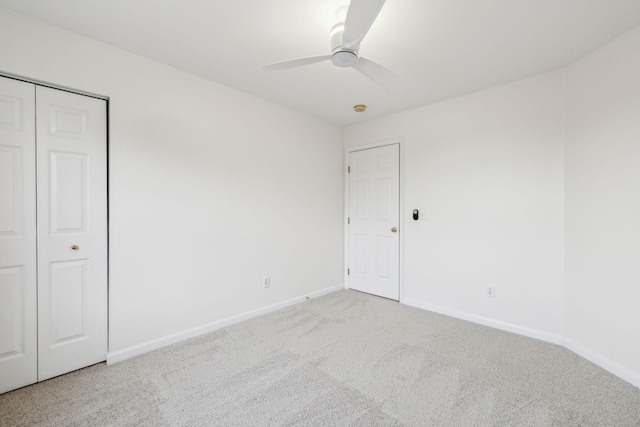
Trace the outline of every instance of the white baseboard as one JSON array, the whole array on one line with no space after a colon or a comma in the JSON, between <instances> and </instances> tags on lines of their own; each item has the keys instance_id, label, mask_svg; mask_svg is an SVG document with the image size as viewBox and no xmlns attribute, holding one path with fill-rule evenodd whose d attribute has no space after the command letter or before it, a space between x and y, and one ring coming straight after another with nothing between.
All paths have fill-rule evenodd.
<instances>
[{"instance_id":1,"label":"white baseboard","mask_svg":"<svg viewBox=\"0 0 640 427\"><path fill-rule=\"evenodd\" d=\"M454 310L448 308L409 299L405 299L403 303L410 306L468 321L563 346L584 358L640 389L640 375L626 367L572 340L561 336L500 321ZM344 284L340 284L306 295L297 297L261 308L229 317L197 327L149 341L107 354L107 363L111 364L204 334L220 329L233 324L265 314L302 302L309 298L314 298L346 288Z\"/></svg>"},{"instance_id":2,"label":"white baseboard","mask_svg":"<svg viewBox=\"0 0 640 427\"><path fill-rule=\"evenodd\" d=\"M236 323L281 309L304 301L308 298L314 298L343 289L345 285L341 284L308 294L297 297L264 307L225 318L203 325L180 332L172 334L119 350L107 353L107 364L111 364L151 351L173 344L201 335L217 330Z\"/></svg>"},{"instance_id":3,"label":"white baseboard","mask_svg":"<svg viewBox=\"0 0 640 427\"><path fill-rule=\"evenodd\" d=\"M562 345L568 349L620 378L630 383L636 387L640 388L640 374L631 370L608 358L568 338L563 338Z\"/></svg>"},{"instance_id":4,"label":"white baseboard","mask_svg":"<svg viewBox=\"0 0 640 427\"><path fill-rule=\"evenodd\" d=\"M545 332L487 318L466 313L439 306L428 304L418 301L409 299L405 299L404 304L429 311L480 324L502 330L537 339L551 343L561 345L602 368L637 387L640 388L640 375L626 367L572 340L566 338L560 335L556 335Z\"/></svg>"},{"instance_id":5,"label":"white baseboard","mask_svg":"<svg viewBox=\"0 0 640 427\"><path fill-rule=\"evenodd\" d=\"M404 304L414 307L468 321L480 324L502 330L533 338L558 345L562 344L562 336L553 334L538 330L524 327L513 324L454 310L445 307L429 304L414 300L409 299L405 299Z\"/></svg>"}]
</instances>

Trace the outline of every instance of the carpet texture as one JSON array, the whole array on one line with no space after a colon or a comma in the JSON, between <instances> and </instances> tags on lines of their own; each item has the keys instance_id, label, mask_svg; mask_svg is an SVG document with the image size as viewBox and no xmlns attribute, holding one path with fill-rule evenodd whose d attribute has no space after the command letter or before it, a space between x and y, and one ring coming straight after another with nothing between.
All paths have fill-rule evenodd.
<instances>
[{"instance_id":1,"label":"carpet texture","mask_svg":"<svg viewBox=\"0 0 640 427\"><path fill-rule=\"evenodd\" d=\"M460 426L640 426L640 390L560 346L547 343L406 306L346 289L113 365L96 365L0 396L0 426L38 425L51 426L83 425L180 426Z\"/></svg>"}]
</instances>

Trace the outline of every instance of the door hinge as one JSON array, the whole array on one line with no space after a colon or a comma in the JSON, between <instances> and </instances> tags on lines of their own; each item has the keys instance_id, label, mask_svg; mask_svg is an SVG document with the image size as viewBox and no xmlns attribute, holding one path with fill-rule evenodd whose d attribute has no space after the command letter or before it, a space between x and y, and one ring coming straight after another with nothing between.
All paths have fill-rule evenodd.
<instances>
[{"instance_id":1,"label":"door hinge","mask_svg":"<svg viewBox=\"0 0 640 427\"><path fill-rule=\"evenodd\" d=\"M350 217L348 217L348 224L350 224Z\"/></svg>"},{"instance_id":2,"label":"door hinge","mask_svg":"<svg viewBox=\"0 0 640 427\"><path fill-rule=\"evenodd\" d=\"M350 173L350 166L348 166L348 173Z\"/></svg>"},{"instance_id":3,"label":"door hinge","mask_svg":"<svg viewBox=\"0 0 640 427\"><path fill-rule=\"evenodd\" d=\"M350 269L348 269L347 272L348 275L350 275Z\"/></svg>"}]
</instances>

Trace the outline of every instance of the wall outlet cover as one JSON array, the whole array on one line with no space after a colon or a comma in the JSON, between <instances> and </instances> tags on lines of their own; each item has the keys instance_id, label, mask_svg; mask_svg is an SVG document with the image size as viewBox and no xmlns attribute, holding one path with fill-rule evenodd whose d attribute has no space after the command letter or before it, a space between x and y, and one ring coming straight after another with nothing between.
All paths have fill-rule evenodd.
<instances>
[{"instance_id":1,"label":"wall outlet cover","mask_svg":"<svg viewBox=\"0 0 640 427\"><path fill-rule=\"evenodd\" d=\"M490 285L488 286L487 286L485 295L489 298L495 298L495 286L491 285Z\"/></svg>"}]
</instances>

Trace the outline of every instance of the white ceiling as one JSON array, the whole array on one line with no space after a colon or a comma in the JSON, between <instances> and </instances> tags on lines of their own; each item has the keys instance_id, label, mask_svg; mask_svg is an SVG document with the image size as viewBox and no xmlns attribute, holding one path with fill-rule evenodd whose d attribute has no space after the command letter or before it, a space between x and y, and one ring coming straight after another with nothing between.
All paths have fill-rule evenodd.
<instances>
[{"instance_id":1,"label":"white ceiling","mask_svg":"<svg viewBox=\"0 0 640 427\"><path fill-rule=\"evenodd\" d=\"M268 63L300 57L329 54L329 30L335 22L334 11L348 0L0 0L2 6L226 85L290 107L339 125L349 125L523 78L562 67L632 28L640 23L640 0L388 0L361 45L360 54L389 68L402 78L402 87L391 92L379 87L351 68L342 69L325 62L285 71L265 72L261 67ZM363 103L369 107L365 113L355 113L352 106Z\"/></svg>"}]
</instances>

